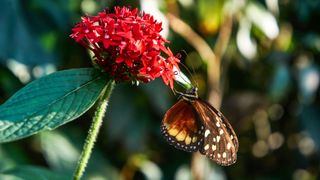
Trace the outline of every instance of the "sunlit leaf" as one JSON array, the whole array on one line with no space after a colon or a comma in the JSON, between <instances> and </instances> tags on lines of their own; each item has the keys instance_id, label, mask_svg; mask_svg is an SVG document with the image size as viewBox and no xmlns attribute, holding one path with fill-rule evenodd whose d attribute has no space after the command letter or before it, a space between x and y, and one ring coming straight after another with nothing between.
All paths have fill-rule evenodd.
<instances>
[{"instance_id":1,"label":"sunlit leaf","mask_svg":"<svg viewBox=\"0 0 320 180\"><path fill-rule=\"evenodd\" d=\"M68 175L72 176L77 163L79 159L81 149L84 141L84 137L74 133L79 131L73 131L72 129L63 127L61 131L49 131L41 133L41 146L45 155L46 160L50 168L60 173L68 174ZM84 179L98 178L105 179L118 179L119 177L118 173L115 167L111 166L107 160L104 156L106 152L100 152L99 149L95 149L92 154L86 171ZM63 130L67 130L68 134L63 132ZM109 158L107 154L107 158Z\"/></svg>"},{"instance_id":2,"label":"sunlit leaf","mask_svg":"<svg viewBox=\"0 0 320 180\"><path fill-rule=\"evenodd\" d=\"M248 59L252 59L256 56L257 50L257 46L256 42L252 39L250 35L251 27L251 22L246 19L247 18L242 18L240 22L240 26L238 30L236 38L237 46L241 54Z\"/></svg>"},{"instance_id":3,"label":"sunlit leaf","mask_svg":"<svg viewBox=\"0 0 320 180\"><path fill-rule=\"evenodd\" d=\"M41 133L41 143L44 154L47 161L51 168L58 171L67 172L72 173L72 172L76 166L80 153L79 149L76 148L67 138L60 133L55 131L51 131L53 132L45 132Z\"/></svg>"},{"instance_id":4,"label":"sunlit leaf","mask_svg":"<svg viewBox=\"0 0 320 180\"><path fill-rule=\"evenodd\" d=\"M259 27L262 32L270 39L274 39L278 36L279 32L279 28L275 17L268 11L263 7L257 3L250 3L247 8L246 10L247 18L248 18L258 27Z\"/></svg>"},{"instance_id":5,"label":"sunlit leaf","mask_svg":"<svg viewBox=\"0 0 320 180\"><path fill-rule=\"evenodd\" d=\"M140 168L141 172L148 178L146 179L152 179L159 180L163 178L163 174L159 166L153 162L149 160L145 160L141 165Z\"/></svg>"},{"instance_id":6,"label":"sunlit leaf","mask_svg":"<svg viewBox=\"0 0 320 180\"><path fill-rule=\"evenodd\" d=\"M59 126L77 118L91 107L97 99L104 88L107 82L98 71L92 68L84 68L82 69L75 69L56 72L32 82L20 90L1 106L0 107L0 142L6 142L16 140L36 133L46 129L53 129Z\"/></svg>"}]
</instances>

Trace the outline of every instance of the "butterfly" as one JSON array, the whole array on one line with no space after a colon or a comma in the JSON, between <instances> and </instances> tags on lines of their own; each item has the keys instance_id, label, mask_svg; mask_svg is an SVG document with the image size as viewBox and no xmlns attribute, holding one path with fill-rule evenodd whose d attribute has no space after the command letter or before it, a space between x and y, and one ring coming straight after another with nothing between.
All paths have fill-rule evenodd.
<instances>
[{"instance_id":1,"label":"butterfly","mask_svg":"<svg viewBox=\"0 0 320 180\"><path fill-rule=\"evenodd\" d=\"M197 94L197 88L194 87L184 93L177 92L181 96L180 100L165 113L161 126L161 131L167 141L176 148L189 152L194 152L198 151L220 165L224 166L228 166L235 163L237 159L237 152L239 147L239 143L236 135L232 127L228 121L223 115L223 114L207 102L199 98Z\"/></svg>"}]
</instances>

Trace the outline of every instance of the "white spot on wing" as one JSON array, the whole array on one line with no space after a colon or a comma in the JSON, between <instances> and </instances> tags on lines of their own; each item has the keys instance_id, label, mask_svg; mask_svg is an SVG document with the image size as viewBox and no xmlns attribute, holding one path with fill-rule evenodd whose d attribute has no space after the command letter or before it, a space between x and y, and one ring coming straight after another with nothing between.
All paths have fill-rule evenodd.
<instances>
[{"instance_id":1,"label":"white spot on wing","mask_svg":"<svg viewBox=\"0 0 320 180\"><path fill-rule=\"evenodd\" d=\"M227 144L227 148L229 151L231 147L231 143L229 141Z\"/></svg>"},{"instance_id":2,"label":"white spot on wing","mask_svg":"<svg viewBox=\"0 0 320 180\"><path fill-rule=\"evenodd\" d=\"M218 127L220 127L220 124L217 120L216 125Z\"/></svg>"},{"instance_id":3,"label":"white spot on wing","mask_svg":"<svg viewBox=\"0 0 320 180\"><path fill-rule=\"evenodd\" d=\"M220 136L221 135L224 133L223 129L220 129L219 132Z\"/></svg>"},{"instance_id":4,"label":"white spot on wing","mask_svg":"<svg viewBox=\"0 0 320 180\"><path fill-rule=\"evenodd\" d=\"M204 148L204 150L208 150L209 148L209 144L207 144Z\"/></svg>"},{"instance_id":5,"label":"white spot on wing","mask_svg":"<svg viewBox=\"0 0 320 180\"><path fill-rule=\"evenodd\" d=\"M205 137L207 137L210 133L211 132L207 129L205 132Z\"/></svg>"},{"instance_id":6,"label":"white spot on wing","mask_svg":"<svg viewBox=\"0 0 320 180\"><path fill-rule=\"evenodd\" d=\"M212 145L212 151L215 151L216 149L216 145Z\"/></svg>"},{"instance_id":7,"label":"white spot on wing","mask_svg":"<svg viewBox=\"0 0 320 180\"><path fill-rule=\"evenodd\" d=\"M217 142L221 141L220 140L220 136L219 135L215 137L217 137Z\"/></svg>"},{"instance_id":8,"label":"white spot on wing","mask_svg":"<svg viewBox=\"0 0 320 180\"><path fill-rule=\"evenodd\" d=\"M223 152L222 157L225 158L226 158L226 152Z\"/></svg>"}]
</instances>

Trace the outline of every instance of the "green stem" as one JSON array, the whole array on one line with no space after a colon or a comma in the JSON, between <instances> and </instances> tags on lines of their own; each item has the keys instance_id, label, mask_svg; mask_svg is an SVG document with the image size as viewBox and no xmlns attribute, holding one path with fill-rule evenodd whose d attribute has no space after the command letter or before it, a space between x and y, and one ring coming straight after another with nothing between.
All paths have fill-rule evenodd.
<instances>
[{"instance_id":1,"label":"green stem","mask_svg":"<svg viewBox=\"0 0 320 180\"><path fill-rule=\"evenodd\" d=\"M104 90L102 95L99 99L98 103L93 119L93 121L89 130L83 149L75 171L73 179L76 180L80 180L84 172L90 158L94 144L97 138L98 133L103 121L103 119L108 103L109 99L115 83L111 80L112 81L109 81Z\"/></svg>"}]
</instances>

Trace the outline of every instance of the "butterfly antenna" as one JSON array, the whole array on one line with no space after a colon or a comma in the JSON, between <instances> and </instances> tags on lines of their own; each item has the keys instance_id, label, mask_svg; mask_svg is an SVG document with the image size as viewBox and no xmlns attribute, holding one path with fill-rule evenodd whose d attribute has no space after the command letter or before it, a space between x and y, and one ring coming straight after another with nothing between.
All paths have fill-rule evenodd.
<instances>
[{"instance_id":1,"label":"butterfly antenna","mask_svg":"<svg viewBox=\"0 0 320 180\"><path fill-rule=\"evenodd\" d=\"M194 78L194 76L192 76L192 74L190 70L189 70L187 66L181 63L181 65L187 72L188 73L191 80L191 84L196 83L196 87L198 87L198 84ZM189 81L185 79L184 79L183 80L187 82ZM195 73L194 68L192 68L194 73Z\"/></svg>"},{"instance_id":2,"label":"butterfly antenna","mask_svg":"<svg viewBox=\"0 0 320 180\"><path fill-rule=\"evenodd\" d=\"M191 73L189 69L187 69L188 73L190 74L192 83L195 83L196 87L199 87L199 85L195 78L192 74L195 74L196 74L195 69L193 64L191 64L192 72L193 73Z\"/></svg>"}]
</instances>

